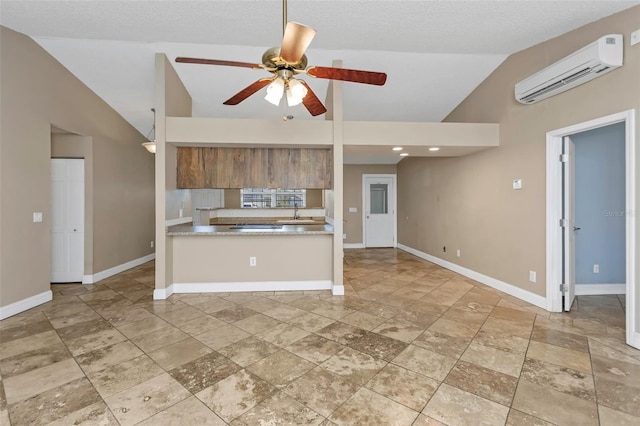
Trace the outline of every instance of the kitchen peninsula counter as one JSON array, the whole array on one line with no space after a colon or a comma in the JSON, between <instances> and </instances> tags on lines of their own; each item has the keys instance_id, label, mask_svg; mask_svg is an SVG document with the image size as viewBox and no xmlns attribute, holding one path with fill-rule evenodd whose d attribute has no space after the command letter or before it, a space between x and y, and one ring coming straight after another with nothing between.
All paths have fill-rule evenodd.
<instances>
[{"instance_id":1,"label":"kitchen peninsula counter","mask_svg":"<svg viewBox=\"0 0 640 426\"><path fill-rule=\"evenodd\" d=\"M255 224L248 224L247 229L237 225L217 225L205 226L177 225L168 227L167 236L261 236L304 235L333 235L333 226L329 224L284 224L274 228L266 227L250 227Z\"/></svg>"}]
</instances>

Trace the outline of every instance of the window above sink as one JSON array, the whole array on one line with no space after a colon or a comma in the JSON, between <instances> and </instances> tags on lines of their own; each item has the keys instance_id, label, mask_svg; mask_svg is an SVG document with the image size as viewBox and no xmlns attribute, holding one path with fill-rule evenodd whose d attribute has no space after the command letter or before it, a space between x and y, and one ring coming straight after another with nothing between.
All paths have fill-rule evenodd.
<instances>
[{"instance_id":1,"label":"window above sink","mask_svg":"<svg viewBox=\"0 0 640 426\"><path fill-rule=\"evenodd\" d=\"M302 208L306 207L306 189L284 189L262 188L244 188L240 190L240 204L242 208Z\"/></svg>"}]
</instances>

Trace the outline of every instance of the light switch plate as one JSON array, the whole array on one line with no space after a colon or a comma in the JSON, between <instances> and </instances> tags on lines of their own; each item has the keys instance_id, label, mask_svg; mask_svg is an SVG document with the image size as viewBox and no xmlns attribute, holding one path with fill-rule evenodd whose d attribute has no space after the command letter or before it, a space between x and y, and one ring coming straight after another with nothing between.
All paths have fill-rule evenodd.
<instances>
[{"instance_id":1,"label":"light switch plate","mask_svg":"<svg viewBox=\"0 0 640 426\"><path fill-rule=\"evenodd\" d=\"M350 207L349 209L349 213L355 213L357 212L357 208L355 207Z\"/></svg>"},{"instance_id":2,"label":"light switch plate","mask_svg":"<svg viewBox=\"0 0 640 426\"><path fill-rule=\"evenodd\" d=\"M638 43L640 43L640 29L638 29L631 34L630 41L630 45L633 46Z\"/></svg>"},{"instance_id":3,"label":"light switch plate","mask_svg":"<svg viewBox=\"0 0 640 426\"><path fill-rule=\"evenodd\" d=\"M522 179L515 179L517 180L513 180L513 188L514 190L518 190L522 189Z\"/></svg>"},{"instance_id":4,"label":"light switch plate","mask_svg":"<svg viewBox=\"0 0 640 426\"><path fill-rule=\"evenodd\" d=\"M43 221L43 213L41 212L34 212L33 215L33 222L35 223L39 223Z\"/></svg>"}]
</instances>

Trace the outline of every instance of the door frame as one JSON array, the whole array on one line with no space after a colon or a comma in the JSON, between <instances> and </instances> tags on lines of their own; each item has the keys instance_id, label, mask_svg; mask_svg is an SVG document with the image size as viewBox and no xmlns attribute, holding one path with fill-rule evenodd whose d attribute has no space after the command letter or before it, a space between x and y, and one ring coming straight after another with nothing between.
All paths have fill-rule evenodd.
<instances>
[{"instance_id":1,"label":"door frame","mask_svg":"<svg viewBox=\"0 0 640 426\"><path fill-rule=\"evenodd\" d=\"M367 248L366 241L366 178L392 178L392 196L389 205L391 207L394 220L394 236L393 247L397 248L398 241L397 234L397 174L362 174L362 239L363 247Z\"/></svg>"},{"instance_id":2,"label":"door frame","mask_svg":"<svg viewBox=\"0 0 640 426\"><path fill-rule=\"evenodd\" d=\"M562 139L566 136L621 122L625 122L625 174L626 268L626 327L627 343L636 347L640 347L640 330L637 324L637 311L636 294L638 290L636 280L636 203L635 194L636 190L635 109L625 111L598 118L563 128L547 132L546 137L546 288L547 311L562 312L562 292L560 288L562 281L562 261L563 255L561 219L562 219L562 190L563 170L560 158L562 151Z\"/></svg>"}]
</instances>

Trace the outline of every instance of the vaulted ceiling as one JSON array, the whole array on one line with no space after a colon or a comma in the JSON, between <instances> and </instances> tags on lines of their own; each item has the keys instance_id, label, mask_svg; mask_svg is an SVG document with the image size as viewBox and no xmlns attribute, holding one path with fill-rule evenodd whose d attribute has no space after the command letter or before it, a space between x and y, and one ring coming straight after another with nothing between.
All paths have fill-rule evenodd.
<instances>
[{"instance_id":1,"label":"vaulted ceiling","mask_svg":"<svg viewBox=\"0 0 640 426\"><path fill-rule=\"evenodd\" d=\"M315 28L318 33L307 52L310 65L331 66L333 59L342 59L344 67L387 72L387 84L381 87L350 83L344 83L344 119L351 120L440 121L500 64L508 55L624 9L640 4L640 0L517 0L345 1L323 0L289 0L288 18ZM165 52L171 61L178 55L259 63L263 52L270 47L280 45L282 34L282 2L278 0L242 1L219 0L119 1L22 1L0 0L0 24L30 36L145 135L151 128L153 116L150 110L154 105L154 53ZM237 106L223 106L222 102L252 82L269 74L262 70L186 64L174 64L193 100L194 116L280 119L283 115L294 115L296 119L312 119L303 107L271 106L258 93ZM303 77L322 100L325 95L328 81Z\"/></svg>"}]
</instances>

